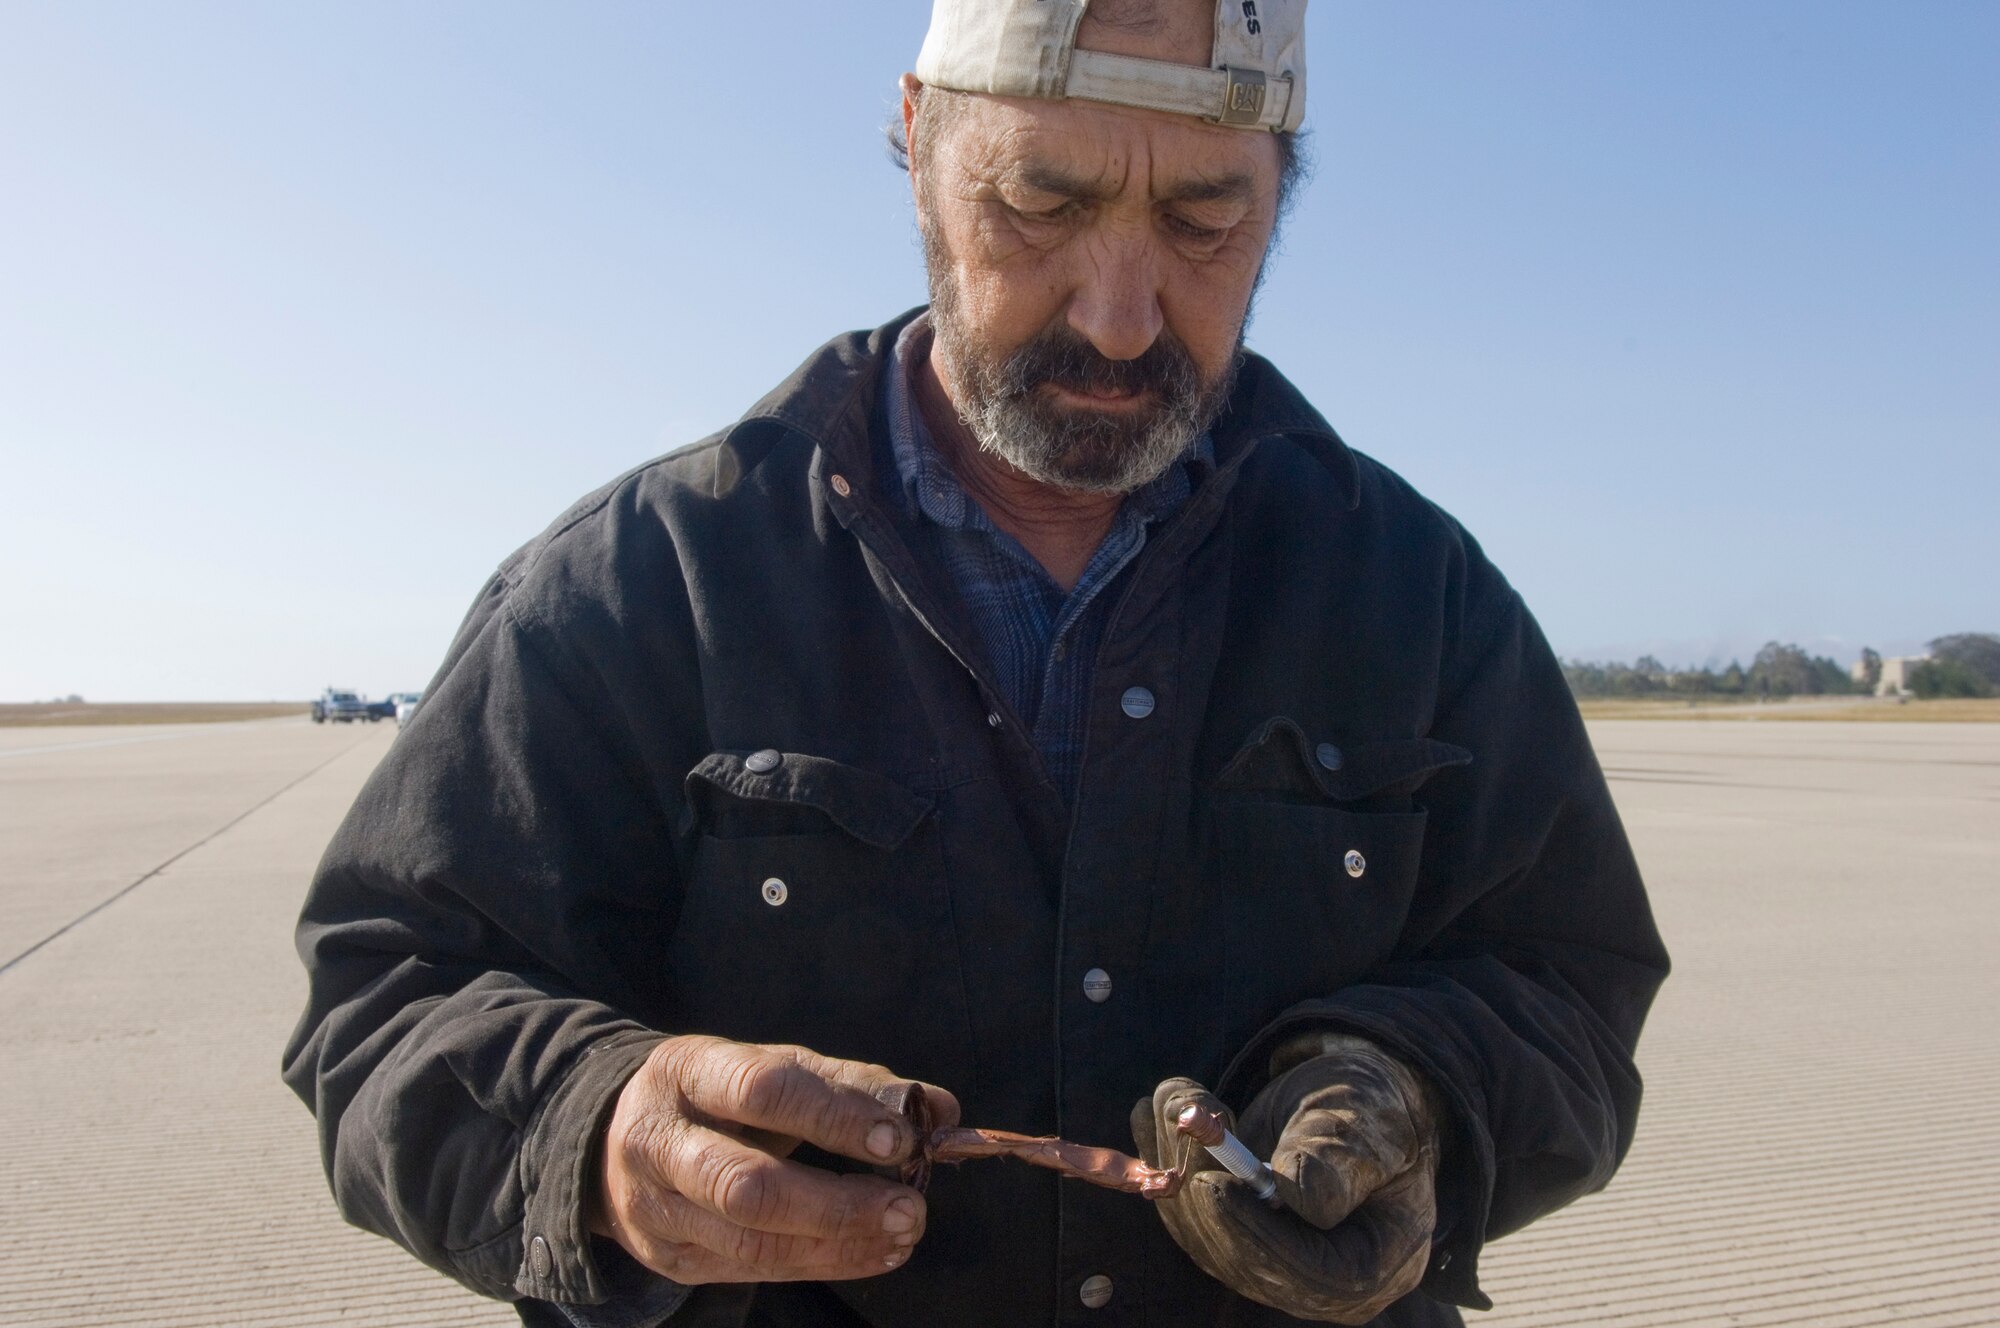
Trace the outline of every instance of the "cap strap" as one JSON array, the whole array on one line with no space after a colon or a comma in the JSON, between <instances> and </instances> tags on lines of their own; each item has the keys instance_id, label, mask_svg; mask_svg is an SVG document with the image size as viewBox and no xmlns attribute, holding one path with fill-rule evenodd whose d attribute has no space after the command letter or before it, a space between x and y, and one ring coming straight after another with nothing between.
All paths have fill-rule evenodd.
<instances>
[{"instance_id":1,"label":"cap strap","mask_svg":"<svg viewBox=\"0 0 2000 1328\"><path fill-rule=\"evenodd\" d=\"M1071 53L1065 96L1165 112L1194 115L1222 125L1276 131L1284 125L1294 85L1289 77L1268 80L1263 71L1237 68L1207 69L1181 64L1079 49Z\"/></svg>"}]
</instances>

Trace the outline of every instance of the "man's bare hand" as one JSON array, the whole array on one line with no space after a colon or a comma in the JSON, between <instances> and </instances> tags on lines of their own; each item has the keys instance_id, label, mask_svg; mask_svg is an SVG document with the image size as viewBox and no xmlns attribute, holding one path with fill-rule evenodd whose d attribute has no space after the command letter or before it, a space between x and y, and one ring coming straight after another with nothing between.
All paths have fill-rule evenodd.
<instances>
[{"instance_id":1,"label":"man's bare hand","mask_svg":"<svg viewBox=\"0 0 2000 1328\"><path fill-rule=\"evenodd\" d=\"M876 1175L838 1175L786 1159L801 1142L862 1162L885 1166L901 1163L917 1145L907 1121L877 1100L876 1091L903 1081L882 1066L826 1058L802 1047L749 1045L691 1035L662 1042L620 1093L605 1139L591 1211L591 1230L616 1241L641 1264L680 1284L855 1279L900 1268L925 1231L926 1200L913 1189ZM940 1125L956 1124L960 1107L950 1092L925 1084Z\"/></svg>"}]
</instances>

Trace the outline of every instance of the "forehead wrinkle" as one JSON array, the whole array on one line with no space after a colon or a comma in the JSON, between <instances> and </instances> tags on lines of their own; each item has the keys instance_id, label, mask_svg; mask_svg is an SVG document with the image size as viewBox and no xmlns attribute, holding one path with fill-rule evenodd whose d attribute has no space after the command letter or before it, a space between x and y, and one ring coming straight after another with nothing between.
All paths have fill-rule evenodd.
<instances>
[{"instance_id":1,"label":"forehead wrinkle","mask_svg":"<svg viewBox=\"0 0 2000 1328\"><path fill-rule=\"evenodd\" d=\"M996 181L1010 181L1035 190L1066 197L1097 201L1112 201L1122 192L1136 164L1132 160L1102 144L1083 140L1080 145L1076 135L1039 124L1014 125L990 138L980 156L989 179Z\"/></svg>"},{"instance_id":2,"label":"forehead wrinkle","mask_svg":"<svg viewBox=\"0 0 2000 1328\"><path fill-rule=\"evenodd\" d=\"M1046 126L1008 116L1002 99L992 99L991 112L999 112L988 123L987 132L970 135L963 141L962 168L970 177L993 185L1008 182L1066 196L1086 197L1111 196L1117 192L1117 185L1111 181L1109 164L1096 170L1072 168L1060 159L1066 154L1049 151L1051 136L1059 149L1065 136L1051 133Z\"/></svg>"},{"instance_id":3,"label":"forehead wrinkle","mask_svg":"<svg viewBox=\"0 0 2000 1328\"><path fill-rule=\"evenodd\" d=\"M987 130L964 138L964 164L972 175L995 185L1007 182L1055 196L1095 202L1112 202L1143 180L1149 201L1171 203L1254 202L1259 192L1259 172L1243 162L1241 130L1214 129L1190 135L1177 123L1165 131L1150 129L1151 113L1139 112L1140 125L1126 126L1122 115L1105 133L1092 132L1094 125L1077 125L1066 115L1054 120L1042 107L1016 106L1011 99L993 98L987 108ZM1161 131L1170 135L1167 142L1153 141Z\"/></svg>"}]
</instances>

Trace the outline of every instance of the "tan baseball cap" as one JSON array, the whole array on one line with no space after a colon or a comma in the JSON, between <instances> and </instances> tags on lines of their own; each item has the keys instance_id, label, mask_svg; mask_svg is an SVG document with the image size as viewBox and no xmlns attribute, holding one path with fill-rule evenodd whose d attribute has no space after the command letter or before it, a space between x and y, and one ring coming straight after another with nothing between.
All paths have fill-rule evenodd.
<instances>
[{"instance_id":1,"label":"tan baseball cap","mask_svg":"<svg viewBox=\"0 0 2000 1328\"><path fill-rule=\"evenodd\" d=\"M1276 132L1295 132L1303 121L1305 102L1305 0L1217 0L1211 69L1075 48L1076 33L1091 0L935 0L932 21L914 73L927 85L966 92L1048 99L1073 98L1196 116L1219 125Z\"/></svg>"}]
</instances>

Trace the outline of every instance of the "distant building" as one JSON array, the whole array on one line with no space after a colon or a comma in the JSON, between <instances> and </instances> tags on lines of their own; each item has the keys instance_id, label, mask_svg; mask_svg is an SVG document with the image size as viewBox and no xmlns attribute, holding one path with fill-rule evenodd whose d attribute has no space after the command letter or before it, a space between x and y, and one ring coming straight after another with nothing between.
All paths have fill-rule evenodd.
<instances>
[{"instance_id":1,"label":"distant building","mask_svg":"<svg viewBox=\"0 0 2000 1328\"><path fill-rule=\"evenodd\" d=\"M1874 694L1881 697L1910 695L1909 675L1917 666L1929 662L1928 656L1886 658L1882 660L1880 679L1876 685ZM1852 671L1852 675L1857 683L1865 681L1863 664L1857 662Z\"/></svg>"}]
</instances>

